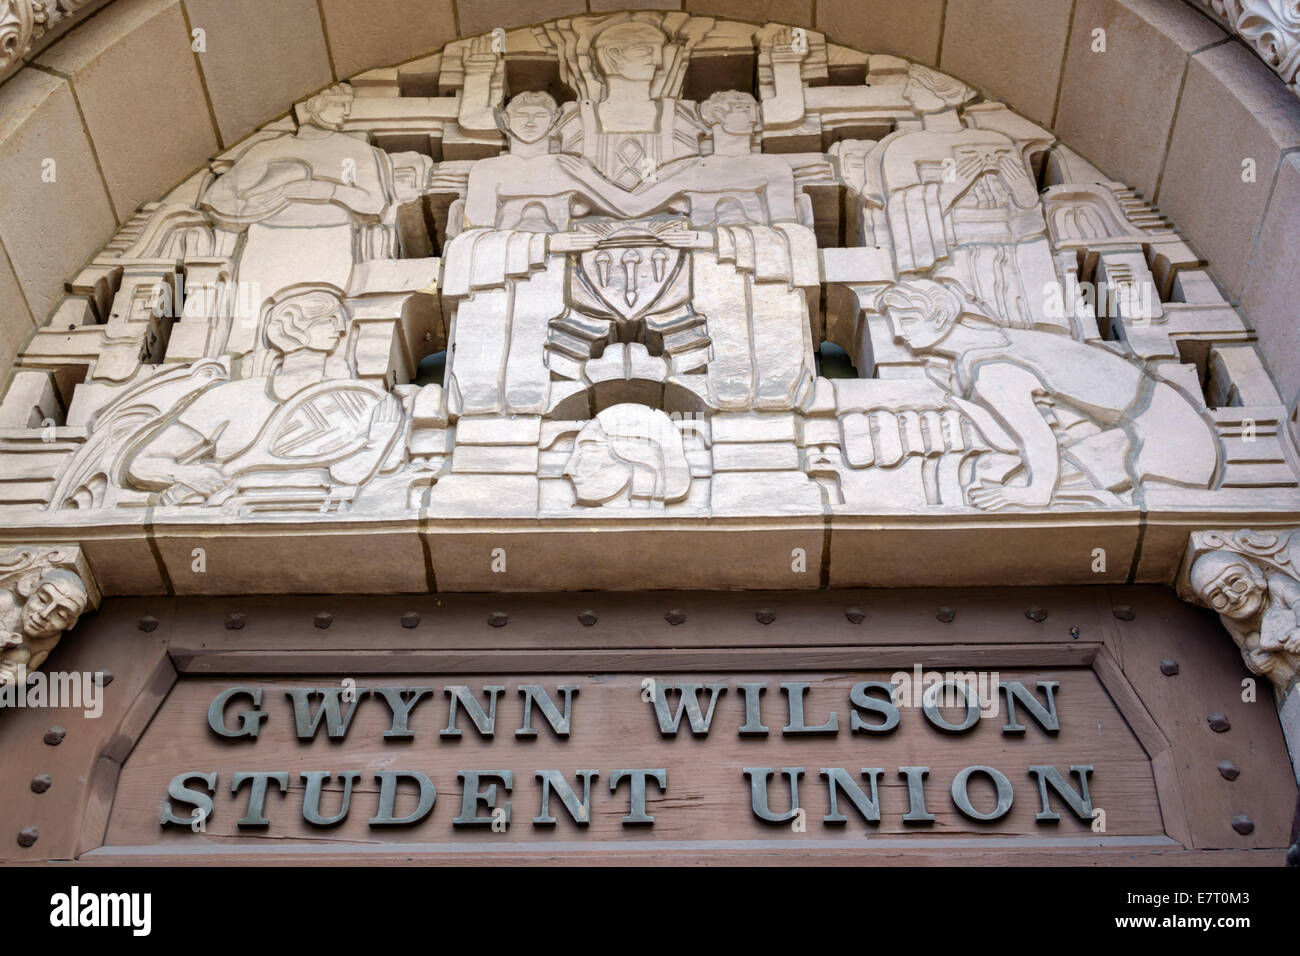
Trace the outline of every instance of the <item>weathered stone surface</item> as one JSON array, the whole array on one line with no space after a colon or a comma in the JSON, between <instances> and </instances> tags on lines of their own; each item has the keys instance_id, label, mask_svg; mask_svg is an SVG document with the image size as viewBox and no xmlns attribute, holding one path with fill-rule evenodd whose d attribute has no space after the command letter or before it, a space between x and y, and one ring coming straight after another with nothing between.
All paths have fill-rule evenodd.
<instances>
[{"instance_id":1,"label":"weathered stone surface","mask_svg":"<svg viewBox=\"0 0 1300 956\"><path fill-rule=\"evenodd\" d=\"M1240 301L1248 267L1283 152L1300 145L1300 100L1279 87L1274 76L1258 59L1237 44L1226 44L1198 53L1190 61L1158 200L1160 207L1180 225L1212 265L1212 270L1233 302Z\"/></svg>"},{"instance_id":2,"label":"weathered stone surface","mask_svg":"<svg viewBox=\"0 0 1300 956\"><path fill-rule=\"evenodd\" d=\"M1242 307L1266 347L1260 350L1265 363L1273 374L1283 396L1300 396L1300 323L1296 322L1295 251L1300 248L1300 154L1293 153L1283 157L1248 269L1242 299Z\"/></svg>"},{"instance_id":3,"label":"weathered stone surface","mask_svg":"<svg viewBox=\"0 0 1300 956\"><path fill-rule=\"evenodd\" d=\"M943 0L913 0L905 5L888 0L818 0L816 28L835 42L867 51L898 55L932 66L936 65L943 24ZM779 14L774 19L787 20L787 16Z\"/></svg>"},{"instance_id":4,"label":"weathered stone surface","mask_svg":"<svg viewBox=\"0 0 1300 956\"><path fill-rule=\"evenodd\" d=\"M455 18L452 0L320 0L331 54L339 78L344 79L364 70L405 61L421 54L433 51L456 37Z\"/></svg>"},{"instance_id":5,"label":"weathered stone surface","mask_svg":"<svg viewBox=\"0 0 1300 956\"><path fill-rule=\"evenodd\" d=\"M63 283L111 234L116 222L70 87L61 79L29 68L0 86L0 237L29 306L39 324L49 315L63 294ZM53 181L41 175L52 169Z\"/></svg>"},{"instance_id":6,"label":"weathered stone surface","mask_svg":"<svg viewBox=\"0 0 1300 956\"><path fill-rule=\"evenodd\" d=\"M230 145L282 112L286 99L295 100L328 84L332 77L316 0L279 0L271 4L247 0L185 0L191 28L204 30L205 50L196 54L223 145ZM256 29L235 29L239 23L256 23ZM364 23L370 15L356 19Z\"/></svg>"},{"instance_id":7,"label":"weathered stone surface","mask_svg":"<svg viewBox=\"0 0 1300 956\"><path fill-rule=\"evenodd\" d=\"M1133 186L1147 199L1155 196L1189 55L1226 38L1219 28L1185 4L1146 0L1078 0L1064 71L1055 128L1063 140L1095 162L1110 175ZM1106 52L1094 52L1104 40Z\"/></svg>"},{"instance_id":8,"label":"weathered stone surface","mask_svg":"<svg viewBox=\"0 0 1300 956\"><path fill-rule=\"evenodd\" d=\"M218 146L212 122L179 0L117 0L99 14L37 57L37 63L68 78L76 92L78 104L94 144L117 216L124 221L140 203L158 196L193 170L193 156L213 153Z\"/></svg>"},{"instance_id":9,"label":"weathered stone surface","mask_svg":"<svg viewBox=\"0 0 1300 956\"><path fill-rule=\"evenodd\" d=\"M1015 105L1016 109L1034 122L1049 126L1052 122L1063 64L1073 0L948 0L945 19L941 69Z\"/></svg>"},{"instance_id":10,"label":"weathered stone surface","mask_svg":"<svg viewBox=\"0 0 1300 956\"><path fill-rule=\"evenodd\" d=\"M471 4L460 4L458 8L460 33L463 37L491 31L496 28L513 28L541 22L554 17L569 15L579 15L586 12L585 3L572 0L478 0Z\"/></svg>"}]
</instances>

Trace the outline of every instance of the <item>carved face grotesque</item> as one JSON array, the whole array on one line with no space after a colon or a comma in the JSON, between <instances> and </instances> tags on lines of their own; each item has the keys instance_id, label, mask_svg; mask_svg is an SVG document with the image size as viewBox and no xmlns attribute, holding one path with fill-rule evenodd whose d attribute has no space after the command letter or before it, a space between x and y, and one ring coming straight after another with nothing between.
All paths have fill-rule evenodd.
<instances>
[{"instance_id":1,"label":"carved face grotesque","mask_svg":"<svg viewBox=\"0 0 1300 956\"><path fill-rule=\"evenodd\" d=\"M1265 577L1253 563L1241 556L1224 552L1212 552L1197 558L1190 575L1192 588L1206 605L1225 617L1238 622L1249 622L1263 610L1267 602L1267 591Z\"/></svg>"},{"instance_id":2,"label":"carved face grotesque","mask_svg":"<svg viewBox=\"0 0 1300 956\"><path fill-rule=\"evenodd\" d=\"M520 93L512 98L506 110L507 125L508 131L512 137L525 144L536 143L546 136L554 122L558 109L553 98L546 93L534 92Z\"/></svg>"},{"instance_id":3,"label":"carved face grotesque","mask_svg":"<svg viewBox=\"0 0 1300 956\"><path fill-rule=\"evenodd\" d=\"M608 77L619 77L636 81L651 81L663 62L663 50L665 39L661 31L648 24L636 23L623 23L605 30L595 41L596 60L603 73Z\"/></svg>"},{"instance_id":4,"label":"carved face grotesque","mask_svg":"<svg viewBox=\"0 0 1300 956\"><path fill-rule=\"evenodd\" d=\"M22 610L22 629L29 638L42 638L56 636L71 627L76 622L88 603L88 597L84 586L78 577L69 571L56 570L47 573L39 579L33 592L28 598Z\"/></svg>"}]
</instances>

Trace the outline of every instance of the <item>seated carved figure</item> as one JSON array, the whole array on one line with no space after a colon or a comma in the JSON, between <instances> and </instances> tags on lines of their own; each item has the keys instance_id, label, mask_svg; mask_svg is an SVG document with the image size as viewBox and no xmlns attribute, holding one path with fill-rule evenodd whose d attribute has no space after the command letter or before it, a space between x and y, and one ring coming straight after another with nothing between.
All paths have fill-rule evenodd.
<instances>
[{"instance_id":1,"label":"seated carved figure","mask_svg":"<svg viewBox=\"0 0 1300 956\"><path fill-rule=\"evenodd\" d=\"M79 575L59 568L25 575L18 581L15 591L0 590L0 685L24 682L29 671L40 666L58 641L62 633L74 625L89 603L88 593Z\"/></svg>"},{"instance_id":2,"label":"seated carved figure","mask_svg":"<svg viewBox=\"0 0 1300 956\"><path fill-rule=\"evenodd\" d=\"M377 472L395 446L395 439L404 418L401 401L370 383L349 379L347 365L337 366L339 346L346 336L343 306L334 292L312 291L291 296L274 305L265 324L268 348L260 355L273 365L264 375L233 381L219 381L199 391L175 418L153 433L130 461L126 474L135 487L161 492L162 504L218 504L249 487L293 485L293 480L277 481L275 475L323 469L328 476L315 479L315 494L328 496L337 489L353 490Z\"/></svg>"},{"instance_id":3,"label":"seated carved figure","mask_svg":"<svg viewBox=\"0 0 1300 956\"><path fill-rule=\"evenodd\" d=\"M1064 462L1081 472L1095 487L1110 492L1138 491L1148 482L1205 489L1212 482L1218 462L1218 443L1209 424L1180 392L1112 351L1080 342L1065 334L1002 326L976 310L953 283L919 278L893 287L881 298L894 336L927 362L927 373L948 392L950 401L973 419L998 446L997 435L1011 440L1023 466L998 477L985 477L967 492L970 504L991 512L1019 507L1038 508L1052 504L1061 482Z\"/></svg>"},{"instance_id":4,"label":"seated carved figure","mask_svg":"<svg viewBox=\"0 0 1300 956\"><path fill-rule=\"evenodd\" d=\"M1190 571L1191 587L1200 601L1220 614L1221 620L1239 647L1246 664L1252 672L1267 676L1284 690L1294 680L1300 665L1300 584L1283 574L1267 574L1251 559L1230 551L1212 551L1198 557Z\"/></svg>"}]
</instances>

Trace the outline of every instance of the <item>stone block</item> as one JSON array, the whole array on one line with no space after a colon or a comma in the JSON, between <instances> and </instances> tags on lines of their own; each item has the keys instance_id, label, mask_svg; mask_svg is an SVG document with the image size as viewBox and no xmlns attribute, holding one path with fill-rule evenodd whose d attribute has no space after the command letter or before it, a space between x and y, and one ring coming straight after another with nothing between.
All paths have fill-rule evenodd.
<instances>
[{"instance_id":1,"label":"stone block","mask_svg":"<svg viewBox=\"0 0 1300 956\"><path fill-rule=\"evenodd\" d=\"M205 50L197 55L223 146L230 145L286 110L289 104L330 83L332 76L316 0L278 0L270 4L256 0L185 0L191 28L205 30Z\"/></svg>"},{"instance_id":2,"label":"stone block","mask_svg":"<svg viewBox=\"0 0 1300 956\"><path fill-rule=\"evenodd\" d=\"M217 150L218 143L179 0L118 0L39 56L36 63L70 79L87 129L91 135L118 219L125 220L137 206L168 191Z\"/></svg>"},{"instance_id":3,"label":"stone block","mask_svg":"<svg viewBox=\"0 0 1300 956\"><path fill-rule=\"evenodd\" d=\"M1149 199L1155 195L1189 55L1225 39L1224 32L1188 5L1157 0L1078 0L1065 63L1055 127L1060 138L1115 179L1121 180Z\"/></svg>"},{"instance_id":4,"label":"stone block","mask_svg":"<svg viewBox=\"0 0 1300 956\"><path fill-rule=\"evenodd\" d=\"M1297 313L1297 251L1300 247L1300 154L1292 153L1283 159L1246 276L1242 305L1247 317L1259 335L1259 349L1283 396L1294 396L1300 389L1300 317Z\"/></svg>"},{"instance_id":5,"label":"stone block","mask_svg":"<svg viewBox=\"0 0 1300 956\"><path fill-rule=\"evenodd\" d=\"M554 18L569 15L580 15L586 13L586 4L577 0L458 0L459 30L461 36L470 36L486 33L498 27L508 29L542 22Z\"/></svg>"},{"instance_id":6,"label":"stone block","mask_svg":"<svg viewBox=\"0 0 1300 956\"><path fill-rule=\"evenodd\" d=\"M1284 88L1275 75L1246 48L1227 43L1194 56L1189 66L1157 203L1210 262L1210 268L1233 303L1240 302L1249 263L1283 152L1300 145L1300 99Z\"/></svg>"},{"instance_id":7,"label":"stone block","mask_svg":"<svg viewBox=\"0 0 1300 956\"><path fill-rule=\"evenodd\" d=\"M1039 124L1051 124L1059 85L1073 0L948 0L940 69L1009 103L1013 108Z\"/></svg>"},{"instance_id":8,"label":"stone block","mask_svg":"<svg viewBox=\"0 0 1300 956\"><path fill-rule=\"evenodd\" d=\"M830 41L846 45L865 52L894 54L931 66L936 66L943 24L944 0L912 0L904 5L892 0L819 0L816 11L816 26Z\"/></svg>"},{"instance_id":9,"label":"stone block","mask_svg":"<svg viewBox=\"0 0 1300 956\"><path fill-rule=\"evenodd\" d=\"M403 62L435 50L456 37L455 19L452 0L322 0L321 5L330 51L338 77L345 78L374 67Z\"/></svg>"},{"instance_id":10,"label":"stone block","mask_svg":"<svg viewBox=\"0 0 1300 956\"><path fill-rule=\"evenodd\" d=\"M64 283L111 236L116 224L104 183L97 168L93 149L80 120L72 91L65 80L28 68L0 86L0 240L31 312L38 324L48 316L63 296ZM6 305L4 320L7 325L18 307Z\"/></svg>"}]
</instances>

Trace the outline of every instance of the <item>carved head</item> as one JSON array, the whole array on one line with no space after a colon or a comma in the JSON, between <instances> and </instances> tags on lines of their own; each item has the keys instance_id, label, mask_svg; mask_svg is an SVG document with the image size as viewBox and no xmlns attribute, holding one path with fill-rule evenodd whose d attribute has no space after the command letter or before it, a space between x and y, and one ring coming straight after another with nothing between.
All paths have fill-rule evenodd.
<instances>
[{"instance_id":1,"label":"carved head","mask_svg":"<svg viewBox=\"0 0 1300 956\"><path fill-rule=\"evenodd\" d=\"M715 93L705 100L699 109L701 117L709 127L721 127L725 132L735 135L751 135L760 126L760 116L758 104L751 94L734 90Z\"/></svg>"},{"instance_id":2,"label":"carved head","mask_svg":"<svg viewBox=\"0 0 1300 956\"><path fill-rule=\"evenodd\" d=\"M89 604L88 592L80 577L72 571L55 569L41 575L31 574L19 582L19 593L27 599L22 610L22 630L27 637L33 639L53 637L72 627Z\"/></svg>"},{"instance_id":3,"label":"carved head","mask_svg":"<svg viewBox=\"0 0 1300 956\"><path fill-rule=\"evenodd\" d=\"M651 81L663 63L666 38L661 30L647 23L636 21L630 21L615 25L601 32L594 40L595 59L599 69L607 77L622 77L630 80Z\"/></svg>"},{"instance_id":4,"label":"carved head","mask_svg":"<svg viewBox=\"0 0 1300 956\"><path fill-rule=\"evenodd\" d=\"M923 351L941 342L957 323L964 309L964 299L950 284L928 279L915 279L900 283L887 291L882 297L881 306L886 312L894 337L903 341L914 350Z\"/></svg>"},{"instance_id":5,"label":"carved head","mask_svg":"<svg viewBox=\"0 0 1300 956\"><path fill-rule=\"evenodd\" d=\"M346 83L339 83L315 95L307 100L304 110L308 122L325 129L340 130L349 115L354 97L353 87Z\"/></svg>"},{"instance_id":6,"label":"carved head","mask_svg":"<svg viewBox=\"0 0 1300 956\"><path fill-rule=\"evenodd\" d=\"M270 345L285 354L302 350L325 353L332 352L346 331L345 307L336 294L322 290L294 294L272 306L266 320L266 339Z\"/></svg>"},{"instance_id":7,"label":"carved head","mask_svg":"<svg viewBox=\"0 0 1300 956\"><path fill-rule=\"evenodd\" d=\"M586 424L578 434L572 453L563 472L573 482L579 504L595 506L609 502L628 492L632 499L663 502L683 500L689 492L691 476L680 433L665 413L642 405L624 404L610 407Z\"/></svg>"},{"instance_id":8,"label":"carved head","mask_svg":"<svg viewBox=\"0 0 1300 956\"><path fill-rule=\"evenodd\" d=\"M1225 617L1243 623L1252 620L1263 610L1267 602L1267 580L1261 569L1250 559L1229 551L1212 551L1197 558L1190 572L1190 583L1193 590L1203 603Z\"/></svg>"},{"instance_id":9,"label":"carved head","mask_svg":"<svg viewBox=\"0 0 1300 956\"><path fill-rule=\"evenodd\" d=\"M514 95L505 109L505 119L506 131L514 139L526 144L536 143L545 137L549 132L559 114L559 109L554 99L548 93L537 91L530 91Z\"/></svg>"}]
</instances>

